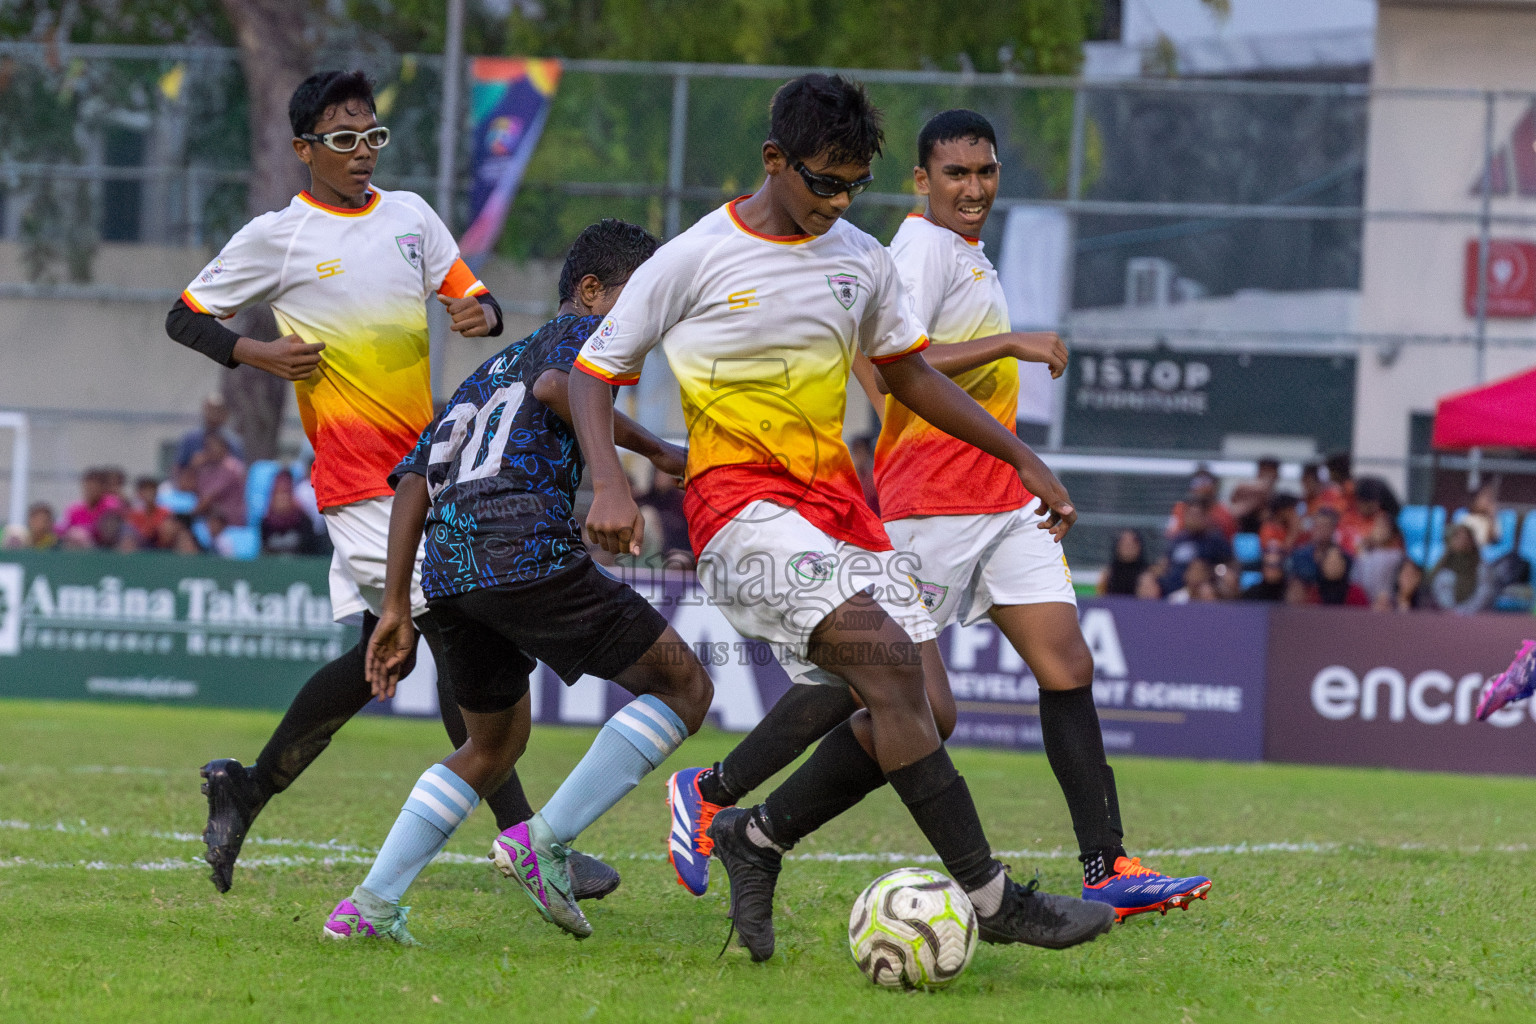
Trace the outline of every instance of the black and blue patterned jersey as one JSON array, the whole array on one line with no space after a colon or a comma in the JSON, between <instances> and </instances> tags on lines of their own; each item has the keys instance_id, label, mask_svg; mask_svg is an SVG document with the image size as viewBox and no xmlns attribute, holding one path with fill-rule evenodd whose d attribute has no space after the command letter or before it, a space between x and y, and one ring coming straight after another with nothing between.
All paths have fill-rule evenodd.
<instances>
[{"instance_id":1,"label":"black and blue patterned jersey","mask_svg":"<svg viewBox=\"0 0 1536 1024\"><path fill-rule=\"evenodd\" d=\"M572 508L584 465L574 432L556 413L533 396L535 382L548 369L570 370L583 344L600 323L600 318L569 315L555 318L533 334L503 349L468 378L389 478L393 486L407 472L425 476L432 504L426 522L422 585L429 601L479 588L533 582L588 558Z\"/></svg>"}]
</instances>

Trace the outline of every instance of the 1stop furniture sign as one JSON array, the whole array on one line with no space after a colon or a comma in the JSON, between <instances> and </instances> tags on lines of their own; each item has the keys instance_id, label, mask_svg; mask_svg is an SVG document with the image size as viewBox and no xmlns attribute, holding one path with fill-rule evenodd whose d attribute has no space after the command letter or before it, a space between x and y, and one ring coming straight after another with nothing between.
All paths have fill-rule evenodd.
<instances>
[{"instance_id":1,"label":"1stop furniture sign","mask_svg":"<svg viewBox=\"0 0 1536 1024\"><path fill-rule=\"evenodd\" d=\"M1536 243L1494 238L1490 241L1487 270L1487 315L1491 317L1536 317ZM1464 304L1467 316L1476 316L1478 284L1477 278L1479 242L1474 239L1467 242Z\"/></svg>"}]
</instances>

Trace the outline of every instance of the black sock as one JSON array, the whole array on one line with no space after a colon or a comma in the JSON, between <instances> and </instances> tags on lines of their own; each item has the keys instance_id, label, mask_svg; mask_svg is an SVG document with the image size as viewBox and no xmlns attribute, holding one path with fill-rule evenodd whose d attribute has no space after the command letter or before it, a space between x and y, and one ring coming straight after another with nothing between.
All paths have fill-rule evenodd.
<instances>
[{"instance_id":1,"label":"black sock","mask_svg":"<svg viewBox=\"0 0 1536 1024\"><path fill-rule=\"evenodd\" d=\"M888 779L952 877L967 891L981 888L993 879L1001 867L993 858L973 801L964 780L955 769L945 748L941 745L937 750L913 764L889 773Z\"/></svg>"},{"instance_id":2,"label":"black sock","mask_svg":"<svg viewBox=\"0 0 1536 1024\"><path fill-rule=\"evenodd\" d=\"M1113 795L1113 775L1107 766L1100 727L1091 687L1062 691L1041 690L1039 703L1042 736L1048 760L1066 800L1080 850L1084 854L1119 847L1122 837L1119 822L1118 800Z\"/></svg>"},{"instance_id":3,"label":"black sock","mask_svg":"<svg viewBox=\"0 0 1536 1024\"><path fill-rule=\"evenodd\" d=\"M514 766L506 782L495 791L484 798L484 803L492 810L499 830L504 830L531 818L534 814ZM437 689L441 719L455 750L463 746L468 737L466 726L447 674L443 669L446 660L439 655L433 634L425 632L437 666Z\"/></svg>"},{"instance_id":4,"label":"black sock","mask_svg":"<svg viewBox=\"0 0 1536 1024\"><path fill-rule=\"evenodd\" d=\"M800 684L791 686L754 729L712 770L701 775L699 781L701 795L710 802L725 805L733 804L794 762L810 746L852 715L857 707L848 687Z\"/></svg>"},{"instance_id":5,"label":"black sock","mask_svg":"<svg viewBox=\"0 0 1536 1024\"><path fill-rule=\"evenodd\" d=\"M765 799L758 812L772 840L787 849L804 837L858 803L867 795L885 784L886 779L879 766L860 746L849 721L845 721L829 733L808 759Z\"/></svg>"},{"instance_id":6,"label":"black sock","mask_svg":"<svg viewBox=\"0 0 1536 1024\"><path fill-rule=\"evenodd\" d=\"M315 672L297 694L251 769L250 775L261 789L263 799L286 789L328 746L333 735L373 699L365 674L363 646L359 644Z\"/></svg>"}]
</instances>

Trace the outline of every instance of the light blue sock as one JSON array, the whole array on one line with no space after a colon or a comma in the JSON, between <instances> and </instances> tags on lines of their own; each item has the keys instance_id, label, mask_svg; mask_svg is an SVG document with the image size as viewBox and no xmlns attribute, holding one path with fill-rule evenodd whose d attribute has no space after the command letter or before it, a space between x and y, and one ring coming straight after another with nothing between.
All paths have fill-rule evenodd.
<instances>
[{"instance_id":1,"label":"light blue sock","mask_svg":"<svg viewBox=\"0 0 1536 1024\"><path fill-rule=\"evenodd\" d=\"M559 842L567 844L638 784L639 780L657 767L687 738L688 732L682 720L664 703L652 695L642 695L619 711L606 722L584 757L540 812Z\"/></svg>"},{"instance_id":2,"label":"light blue sock","mask_svg":"<svg viewBox=\"0 0 1536 1024\"><path fill-rule=\"evenodd\" d=\"M467 783L444 765L435 763L418 780L361 887L379 898L396 905L417 876L445 846L448 839L479 803L479 797Z\"/></svg>"}]
</instances>

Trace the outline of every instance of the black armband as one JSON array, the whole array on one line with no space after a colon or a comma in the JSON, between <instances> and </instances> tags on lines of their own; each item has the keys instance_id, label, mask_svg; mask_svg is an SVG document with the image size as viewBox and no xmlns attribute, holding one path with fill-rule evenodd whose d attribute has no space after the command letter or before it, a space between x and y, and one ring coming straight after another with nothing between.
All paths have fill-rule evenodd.
<instances>
[{"instance_id":1,"label":"black armband","mask_svg":"<svg viewBox=\"0 0 1536 1024\"><path fill-rule=\"evenodd\" d=\"M179 298L166 317L166 333L175 341L205 355L224 366L232 368L238 365L233 354L239 335L225 327L213 315L192 310L183 299Z\"/></svg>"},{"instance_id":2,"label":"black armband","mask_svg":"<svg viewBox=\"0 0 1536 1024\"><path fill-rule=\"evenodd\" d=\"M483 305L490 307L496 313L496 326L488 333L488 337L496 337L502 335L504 324L504 317L501 308L495 298L487 291L476 296L477 300Z\"/></svg>"}]
</instances>

